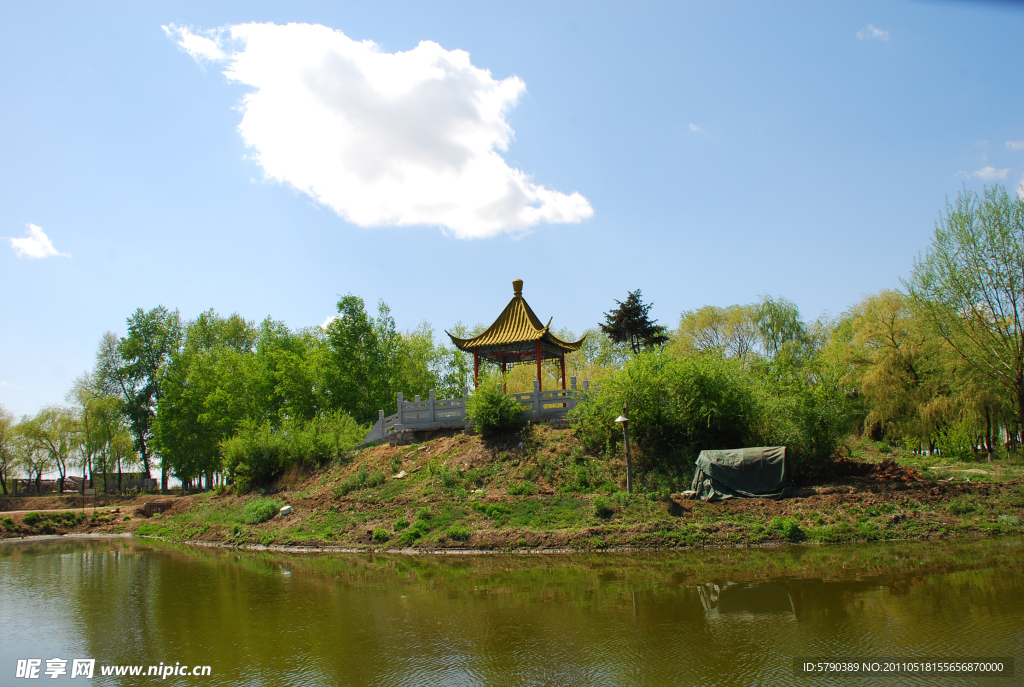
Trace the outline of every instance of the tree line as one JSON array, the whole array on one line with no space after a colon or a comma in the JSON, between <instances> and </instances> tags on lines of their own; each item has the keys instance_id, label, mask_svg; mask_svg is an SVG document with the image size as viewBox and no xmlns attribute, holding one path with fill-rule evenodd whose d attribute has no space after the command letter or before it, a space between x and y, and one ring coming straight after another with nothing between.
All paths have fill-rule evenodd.
<instances>
[{"instance_id":1,"label":"tree line","mask_svg":"<svg viewBox=\"0 0 1024 687\"><path fill-rule=\"evenodd\" d=\"M901 287L869 295L838 316L805 321L794 302L766 296L753 303L705 307L683 313L672 331L651 320L640 290L632 292L586 334L585 346L567 359L568 375L602 382L574 418L576 433L592 451L616 449L615 407L628 401L642 468L655 477L683 479L698 449L767 442L791 445L805 474L823 473L850 431L918 451L937 452L957 458L994 457L1017 449L1024 420L1024 201L997 184L979 195L965 190L941 212L932 240ZM189 322L163 306L130 315L125 336L108 333L101 338L94 368L76 380L64 404L18 420L0 408L0 486L18 473L38 483L44 473L57 472L60 485L71 472L113 475L136 468L150 478L157 471L163 489L173 474L187 489L210 488L227 480L246 486L267 485L288 469L324 464L357 444L380 409L393 413L396 393L458 397L472 382L472 360L452 346L438 342L429 323L401 332L383 300L372 316L362 299L348 294L337 302L337 315L327 325L294 330L270 318L258 323L208 310ZM504 380L510 390L529 389L536 368L516 367ZM545 386L558 384L555 366L544 366ZM482 330L458 325L452 331L466 337ZM562 339L577 340L575 333L561 331Z\"/></svg>"}]
</instances>

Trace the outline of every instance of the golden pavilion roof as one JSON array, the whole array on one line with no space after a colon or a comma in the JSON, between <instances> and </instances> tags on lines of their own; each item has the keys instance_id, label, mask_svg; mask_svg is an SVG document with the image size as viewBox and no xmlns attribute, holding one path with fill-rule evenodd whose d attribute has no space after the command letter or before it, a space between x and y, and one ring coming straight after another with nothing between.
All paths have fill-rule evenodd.
<instances>
[{"instance_id":1,"label":"golden pavilion roof","mask_svg":"<svg viewBox=\"0 0 1024 687\"><path fill-rule=\"evenodd\" d=\"M541 342L542 357L554 358L566 353L579 350L585 338L575 342L565 342L550 332L551 318L545 326L522 297L523 280L516 278L513 282L514 296L496 320L483 332L475 337L463 339L446 332L458 349L470 352L477 348L480 355L499 360L536 358L536 343Z\"/></svg>"}]
</instances>

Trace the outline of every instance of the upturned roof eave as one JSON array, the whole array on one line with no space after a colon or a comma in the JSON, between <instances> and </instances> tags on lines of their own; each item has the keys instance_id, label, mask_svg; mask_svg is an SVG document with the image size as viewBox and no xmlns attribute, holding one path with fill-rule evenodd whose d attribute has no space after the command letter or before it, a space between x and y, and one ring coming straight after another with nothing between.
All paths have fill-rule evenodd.
<instances>
[{"instance_id":1,"label":"upturned roof eave","mask_svg":"<svg viewBox=\"0 0 1024 687\"><path fill-rule=\"evenodd\" d=\"M475 348L510 346L541 341L567 352L571 352L579 349L586 337L576 342L564 342L550 332L551 318L545 326L530 307L521 294L522 280L515 280L513 284L515 294L498 317L485 331L474 337L466 339L454 336L449 332L445 332L460 350L471 351Z\"/></svg>"}]
</instances>

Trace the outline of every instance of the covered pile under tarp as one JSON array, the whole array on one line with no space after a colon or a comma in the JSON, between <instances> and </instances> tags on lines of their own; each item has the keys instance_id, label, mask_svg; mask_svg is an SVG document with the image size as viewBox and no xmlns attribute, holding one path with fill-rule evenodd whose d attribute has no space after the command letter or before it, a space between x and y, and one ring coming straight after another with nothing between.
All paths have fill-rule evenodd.
<instances>
[{"instance_id":1,"label":"covered pile under tarp","mask_svg":"<svg viewBox=\"0 0 1024 687\"><path fill-rule=\"evenodd\" d=\"M682 494L687 498L713 501L734 498L762 498L779 499L784 495L790 476L786 447L758 447L730 450L718 450L702 451L696 460L696 471L690 490Z\"/></svg>"}]
</instances>

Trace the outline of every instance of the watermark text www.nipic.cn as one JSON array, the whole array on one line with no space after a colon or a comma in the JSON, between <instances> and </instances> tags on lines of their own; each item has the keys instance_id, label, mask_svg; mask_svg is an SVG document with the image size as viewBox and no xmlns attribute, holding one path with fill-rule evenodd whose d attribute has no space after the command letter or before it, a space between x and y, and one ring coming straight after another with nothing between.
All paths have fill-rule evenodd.
<instances>
[{"instance_id":1,"label":"watermark text www.nipic.cn","mask_svg":"<svg viewBox=\"0 0 1024 687\"><path fill-rule=\"evenodd\" d=\"M39 659L18 659L15 678L36 679L42 677L55 679L62 676L68 675L72 678L82 677L88 679L93 678L96 673L96 659L71 659L52 658L47 660ZM136 676L154 677L165 679L169 677L196 676L211 676L211 666L195 666L183 665L179 662L172 664L162 662L158 665L100 665L98 673L102 676Z\"/></svg>"}]
</instances>

